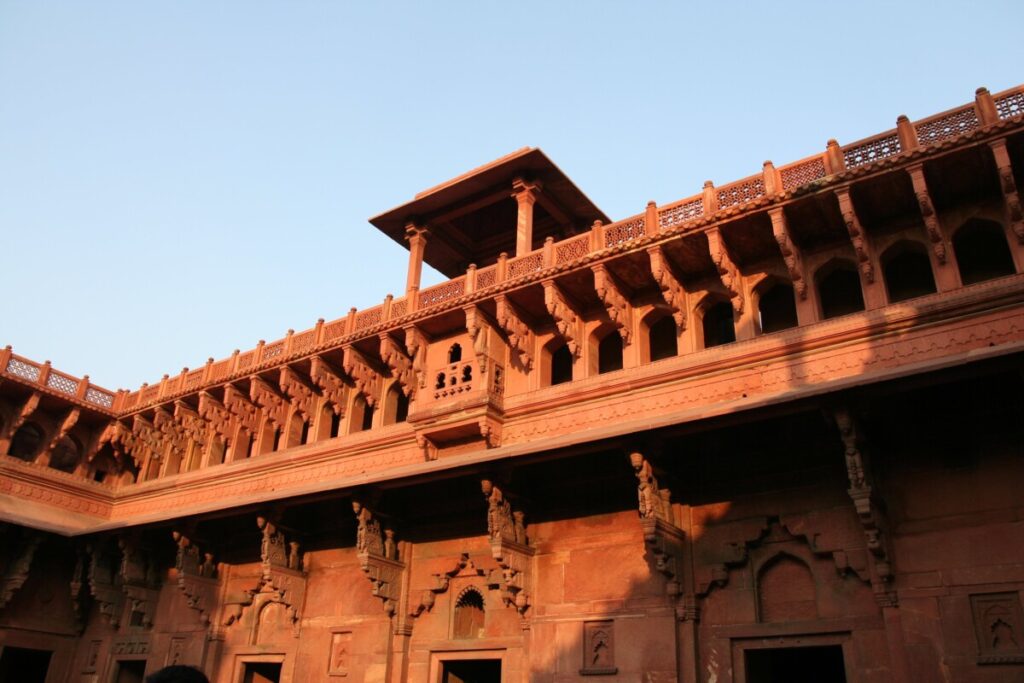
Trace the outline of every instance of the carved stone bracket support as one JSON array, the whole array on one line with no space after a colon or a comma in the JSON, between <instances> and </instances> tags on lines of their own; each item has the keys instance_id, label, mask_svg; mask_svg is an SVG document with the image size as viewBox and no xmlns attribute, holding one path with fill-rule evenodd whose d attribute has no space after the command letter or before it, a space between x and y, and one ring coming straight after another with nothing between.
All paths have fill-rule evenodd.
<instances>
[{"instance_id":1,"label":"carved stone bracket support","mask_svg":"<svg viewBox=\"0 0 1024 683\"><path fill-rule=\"evenodd\" d=\"M738 268L730 256L723 240L719 228L710 228L706 233L710 255L722 282L731 299L733 308L738 314L744 310L744 297L740 273Z\"/></svg>"},{"instance_id":2,"label":"carved stone bracket support","mask_svg":"<svg viewBox=\"0 0 1024 683\"><path fill-rule=\"evenodd\" d=\"M280 371L279 384L281 391L286 397L293 411L300 416L303 421L308 423L312 421L316 412L319 395L303 378L300 374L288 366L283 366Z\"/></svg>"},{"instance_id":3,"label":"carved stone bracket support","mask_svg":"<svg viewBox=\"0 0 1024 683\"><path fill-rule=\"evenodd\" d=\"M398 381L403 393L411 399L421 383L415 372L413 361L397 341L390 334L380 333L380 356L389 369L391 373Z\"/></svg>"},{"instance_id":4,"label":"carved stone bracket support","mask_svg":"<svg viewBox=\"0 0 1024 683\"><path fill-rule=\"evenodd\" d=\"M404 579L405 564L395 559L389 559L377 554L366 552L359 552L358 557L361 568L371 583L373 596L382 599L384 610L389 616L395 616L398 611Z\"/></svg>"},{"instance_id":5,"label":"carved stone bracket support","mask_svg":"<svg viewBox=\"0 0 1024 683\"><path fill-rule=\"evenodd\" d=\"M867 547L873 559L874 573L872 584L878 603L882 606L896 606L896 593L891 587L893 573L885 530L885 517L875 493L862 450L863 436L857 421L844 406L832 411L845 451L844 455L850 486L848 491L864 532Z\"/></svg>"},{"instance_id":6,"label":"carved stone bracket support","mask_svg":"<svg viewBox=\"0 0 1024 683\"><path fill-rule=\"evenodd\" d=\"M120 588L119 563L110 545L109 539L97 539L86 546L85 551L89 561L86 570L86 580L91 595L95 601L98 611L114 628L120 626L124 597L124 593Z\"/></svg>"},{"instance_id":7,"label":"carved stone bracket support","mask_svg":"<svg viewBox=\"0 0 1024 683\"><path fill-rule=\"evenodd\" d=\"M1011 230L1017 238L1020 244L1024 244L1024 212L1015 179L1011 162L1004 138L989 143L992 149L999 176L1001 191L1003 195L1009 225Z\"/></svg>"},{"instance_id":8,"label":"carved stone bracket support","mask_svg":"<svg viewBox=\"0 0 1024 683\"><path fill-rule=\"evenodd\" d=\"M643 533L645 546L653 567L666 578L666 594L671 598L675 598L680 595L681 564L683 556L684 532L668 521L652 517L647 517L640 520Z\"/></svg>"},{"instance_id":9,"label":"carved stone bracket support","mask_svg":"<svg viewBox=\"0 0 1024 683\"><path fill-rule=\"evenodd\" d=\"M290 404L275 388L258 376L250 376L250 400L261 408L263 416L277 429L283 431L286 427Z\"/></svg>"},{"instance_id":10,"label":"carved stone bracket support","mask_svg":"<svg viewBox=\"0 0 1024 683\"><path fill-rule=\"evenodd\" d=\"M224 396L224 406L234 417L238 426L249 436L257 434L260 420L260 408L233 385L226 385Z\"/></svg>"},{"instance_id":11,"label":"carved stone bracket support","mask_svg":"<svg viewBox=\"0 0 1024 683\"><path fill-rule=\"evenodd\" d=\"M872 247L855 210L848 188L840 188L835 191L840 211L853 247L862 274L866 282L873 283L875 279Z\"/></svg>"},{"instance_id":12,"label":"carved stone bracket support","mask_svg":"<svg viewBox=\"0 0 1024 683\"><path fill-rule=\"evenodd\" d=\"M352 380L356 390L362 395L368 405L372 407L376 404L379 391L383 378L372 362L354 347L350 345L345 347L343 365L345 372Z\"/></svg>"},{"instance_id":13,"label":"carved stone bracket support","mask_svg":"<svg viewBox=\"0 0 1024 683\"><path fill-rule=\"evenodd\" d=\"M311 366L310 375L312 380L321 391L324 398L337 416L343 417L346 409L348 390L348 386L337 371L332 368L328 362L318 356L314 356L311 360Z\"/></svg>"},{"instance_id":14,"label":"carved stone bracket support","mask_svg":"<svg viewBox=\"0 0 1024 683\"><path fill-rule=\"evenodd\" d=\"M578 358L581 352L583 335L582 329L583 323L582 319L574 305L553 280L543 281L545 304L548 312L554 320L557 333L565 342L573 358Z\"/></svg>"},{"instance_id":15,"label":"carved stone bracket support","mask_svg":"<svg viewBox=\"0 0 1024 683\"><path fill-rule=\"evenodd\" d=\"M176 531L172 534L177 546L176 563L177 584L185 598L189 608L196 610L202 623L209 624L220 592L220 583L217 577L218 569L212 553L204 552L186 536Z\"/></svg>"},{"instance_id":16,"label":"carved stone bracket support","mask_svg":"<svg viewBox=\"0 0 1024 683\"><path fill-rule=\"evenodd\" d=\"M422 389L426 387L426 366L427 350L429 342L424 332L414 325L410 325L404 328L405 334L405 345L411 359L412 366L412 370L418 382L418 388Z\"/></svg>"},{"instance_id":17,"label":"carved stone bracket support","mask_svg":"<svg viewBox=\"0 0 1024 683\"><path fill-rule=\"evenodd\" d=\"M508 341L508 345L514 359L516 359L521 367L527 371L531 368L533 360L534 334L531 328L525 322L513 303L504 295L498 295L496 299L497 311L497 322L501 327Z\"/></svg>"},{"instance_id":18,"label":"carved stone bracket support","mask_svg":"<svg viewBox=\"0 0 1024 683\"><path fill-rule=\"evenodd\" d=\"M0 580L0 609L4 608L23 585L27 581L35 553L42 540L42 535L34 532L28 532L19 540L14 553L11 553L11 558L4 570L3 576ZM4 539L8 549L13 546L8 539Z\"/></svg>"},{"instance_id":19,"label":"carved stone bracket support","mask_svg":"<svg viewBox=\"0 0 1024 683\"><path fill-rule=\"evenodd\" d=\"M501 591L502 598L506 606L514 606L522 618L530 604L530 592L532 588L534 549L524 544L492 537L490 543L492 556L500 567L491 572L488 583Z\"/></svg>"},{"instance_id":20,"label":"carved stone bracket support","mask_svg":"<svg viewBox=\"0 0 1024 683\"><path fill-rule=\"evenodd\" d=\"M3 432L4 439L10 439L13 435L35 411L38 406L41 396L41 392L32 392L21 405L14 417L5 428Z\"/></svg>"},{"instance_id":21,"label":"carved stone bracket support","mask_svg":"<svg viewBox=\"0 0 1024 683\"><path fill-rule=\"evenodd\" d=\"M595 284L595 290L613 324L619 331L624 345L630 344L632 340L633 318L633 307L624 293L623 289L604 264L594 264L592 268Z\"/></svg>"},{"instance_id":22,"label":"carved stone bracket support","mask_svg":"<svg viewBox=\"0 0 1024 683\"><path fill-rule=\"evenodd\" d=\"M491 337L491 332L494 325L485 311L477 305L465 306L466 328L472 341L474 353L477 359L481 375L486 375L489 366Z\"/></svg>"},{"instance_id":23,"label":"carved stone bracket support","mask_svg":"<svg viewBox=\"0 0 1024 683\"><path fill-rule=\"evenodd\" d=\"M771 221L773 234L781 252L796 293L802 300L807 298L807 285L801 251L793 241L783 208L776 208L768 211Z\"/></svg>"},{"instance_id":24,"label":"carved stone bracket support","mask_svg":"<svg viewBox=\"0 0 1024 683\"><path fill-rule=\"evenodd\" d=\"M43 464L49 464L51 458L59 443L66 437L77 422L80 416L80 409L76 407L69 409L61 420L58 428L42 453L37 457L36 462Z\"/></svg>"},{"instance_id":25,"label":"carved stone bracket support","mask_svg":"<svg viewBox=\"0 0 1024 683\"><path fill-rule=\"evenodd\" d=\"M946 264L947 249L945 241L934 205L929 193L922 164L915 164L907 168L925 227L935 255L940 264Z\"/></svg>"},{"instance_id":26,"label":"carved stone bracket support","mask_svg":"<svg viewBox=\"0 0 1024 683\"><path fill-rule=\"evenodd\" d=\"M468 553L463 552L455 562L453 567L448 571L432 575L432 584L420 592L419 600L415 605L411 605L409 616L415 618L425 612L429 612L435 603L437 595L447 592L450 586L451 579L460 575L470 575L479 577L485 575L482 570L477 569L469 557Z\"/></svg>"},{"instance_id":27,"label":"carved stone bracket support","mask_svg":"<svg viewBox=\"0 0 1024 683\"><path fill-rule=\"evenodd\" d=\"M262 532L261 549L261 573L259 582L255 588L246 591L244 595L229 597L226 601L222 622L224 626L229 626L243 619L247 608L256 606L255 614L265 605L272 602L282 604L292 625L294 637L298 637L307 581L306 573L302 569L298 542L287 540L283 531L265 517L257 517L257 525ZM257 631L253 624L253 635Z\"/></svg>"},{"instance_id":28,"label":"carved stone bracket support","mask_svg":"<svg viewBox=\"0 0 1024 683\"><path fill-rule=\"evenodd\" d=\"M688 305L686 292L680 280L673 271L667 256L660 245L648 249L652 274L660 289L663 299L672 312L677 328L681 332L686 329Z\"/></svg>"}]
</instances>

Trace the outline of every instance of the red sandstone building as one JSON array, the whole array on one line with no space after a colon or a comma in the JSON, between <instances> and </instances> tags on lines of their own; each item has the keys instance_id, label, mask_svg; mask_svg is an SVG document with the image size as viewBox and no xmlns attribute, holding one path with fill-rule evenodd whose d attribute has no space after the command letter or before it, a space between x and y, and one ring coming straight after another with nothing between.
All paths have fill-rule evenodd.
<instances>
[{"instance_id":1,"label":"red sandstone building","mask_svg":"<svg viewBox=\"0 0 1024 683\"><path fill-rule=\"evenodd\" d=\"M524 149L427 191L370 222L410 250L408 285L401 296L130 391L112 392L5 350L0 354L0 675L2 681L128 683L168 663L197 664L217 683L287 682L492 683L591 681L750 683L769 681L1024 681L1024 220L1018 188L1024 178L1024 87L993 95L980 89L973 103L874 136L751 176L613 223L538 149ZM420 289L424 261L451 279Z\"/></svg>"}]
</instances>

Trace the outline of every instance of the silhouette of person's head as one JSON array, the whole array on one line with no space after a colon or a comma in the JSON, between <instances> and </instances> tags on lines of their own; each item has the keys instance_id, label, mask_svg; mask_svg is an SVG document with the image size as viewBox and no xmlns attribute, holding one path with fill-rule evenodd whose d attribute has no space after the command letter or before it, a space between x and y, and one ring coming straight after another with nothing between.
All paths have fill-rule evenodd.
<instances>
[{"instance_id":1,"label":"silhouette of person's head","mask_svg":"<svg viewBox=\"0 0 1024 683\"><path fill-rule=\"evenodd\" d=\"M182 665L171 665L163 668L146 677L146 683L209 683L209 680L204 673L194 667Z\"/></svg>"}]
</instances>

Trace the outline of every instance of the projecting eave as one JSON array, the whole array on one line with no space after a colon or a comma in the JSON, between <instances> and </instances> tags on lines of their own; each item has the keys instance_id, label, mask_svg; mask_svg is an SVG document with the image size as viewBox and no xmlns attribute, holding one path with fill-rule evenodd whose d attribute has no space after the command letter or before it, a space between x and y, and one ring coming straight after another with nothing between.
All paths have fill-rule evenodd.
<instances>
[{"instance_id":1,"label":"projecting eave","mask_svg":"<svg viewBox=\"0 0 1024 683\"><path fill-rule=\"evenodd\" d=\"M540 149L526 147L419 193L409 202L369 219L372 224L400 244L407 246L405 238L406 226L411 222L427 227L447 244L454 246L479 244L482 239L495 238L494 233L482 235L476 221L484 221L490 231L500 231L513 245L515 224L492 220L497 205L515 207L512 200L513 184L517 178L540 183L542 197L538 202L564 227L584 230L596 220L608 222L608 218ZM428 247L425 262L450 277L458 275L465 267L465 259L481 256L464 251L461 255L451 249L435 249Z\"/></svg>"}]
</instances>

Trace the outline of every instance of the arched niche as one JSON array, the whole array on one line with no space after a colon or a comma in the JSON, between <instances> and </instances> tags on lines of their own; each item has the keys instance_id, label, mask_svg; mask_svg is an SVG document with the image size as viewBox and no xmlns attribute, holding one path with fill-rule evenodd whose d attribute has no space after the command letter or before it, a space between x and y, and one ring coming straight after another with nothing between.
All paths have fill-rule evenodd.
<instances>
[{"instance_id":1,"label":"arched niche","mask_svg":"<svg viewBox=\"0 0 1024 683\"><path fill-rule=\"evenodd\" d=\"M696 312L700 322L699 328L701 335L701 347L706 349L731 343L736 341L735 316L731 302L723 296L710 294L701 301Z\"/></svg>"},{"instance_id":2,"label":"arched niche","mask_svg":"<svg viewBox=\"0 0 1024 683\"><path fill-rule=\"evenodd\" d=\"M391 384L385 394L382 419L384 425L388 425L405 422L408 416L409 404L409 399L402 390L400 383L396 381Z\"/></svg>"},{"instance_id":3,"label":"arched niche","mask_svg":"<svg viewBox=\"0 0 1024 683\"><path fill-rule=\"evenodd\" d=\"M758 328L762 334L767 334L796 327L798 323L796 301L794 289L791 283L776 277L768 277L758 284L754 291L758 317Z\"/></svg>"},{"instance_id":4,"label":"arched niche","mask_svg":"<svg viewBox=\"0 0 1024 683\"><path fill-rule=\"evenodd\" d=\"M967 221L957 229L953 237L953 247L962 284L967 285L1014 274L1015 269L1013 260L1002 225L994 221L974 218Z\"/></svg>"},{"instance_id":5,"label":"arched niche","mask_svg":"<svg viewBox=\"0 0 1024 683\"><path fill-rule=\"evenodd\" d=\"M888 248L880 258L889 303L893 303L935 293L936 287L930 261L925 246L919 242L908 240L901 240Z\"/></svg>"},{"instance_id":6,"label":"arched niche","mask_svg":"<svg viewBox=\"0 0 1024 683\"><path fill-rule=\"evenodd\" d=\"M762 622L783 622L813 620L818 618L816 587L814 579L810 569L804 561L787 553L779 553L761 565L757 573L758 618Z\"/></svg>"},{"instance_id":7,"label":"arched niche","mask_svg":"<svg viewBox=\"0 0 1024 683\"><path fill-rule=\"evenodd\" d=\"M678 355L678 335L676 321L668 310L654 308L641 320L640 333L643 355L642 362L654 362Z\"/></svg>"},{"instance_id":8,"label":"arched niche","mask_svg":"<svg viewBox=\"0 0 1024 683\"><path fill-rule=\"evenodd\" d=\"M483 595L474 587L467 587L460 594L455 603L452 620L452 638L459 639L481 638L484 634L485 618L485 605Z\"/></svg>"},{"instance_id":9,"label":"arched niche","mask_svg":"<svg viewBox=\"0 0 1024 683\"><path fill-rule=\"evenodd\" d=\"M39 425L33 422L26 422L15 431L8 449L8 455L23 460L30 462L37 457L44 445L44 431Z\"/></svg>"},{"instance_id":10,"label":"arched niche","mask_svg":"<svg viewBox=\"0 0 1024 683\"><path fill-rule=\"evenodd\" d=\"M864 297L859 273L855 264L851 261L844 259L832 259L820 267L815 273L814 280L822 319L829 319L865 310Z\"/></svg>"}]
</instances>

